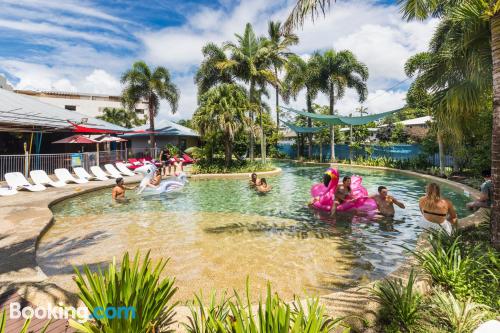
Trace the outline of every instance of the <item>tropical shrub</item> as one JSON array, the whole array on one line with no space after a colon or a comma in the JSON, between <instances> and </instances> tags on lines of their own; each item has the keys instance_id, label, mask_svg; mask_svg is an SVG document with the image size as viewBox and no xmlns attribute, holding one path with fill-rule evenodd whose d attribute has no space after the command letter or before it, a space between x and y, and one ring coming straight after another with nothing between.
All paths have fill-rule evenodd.
<instances>
[{"instance_id":1,"label":"tropical shrub","mask_svg":"<svg viewBox=\"0 0 500 333\"><path fill-rule=\"evenodd\" d=\"M274 169L274 166L270 163L263 163L259 161L254 161L254 162L245 160L241 161L233 160L231 165L227 168L225 160L219 158L215 158L210 161L205 159L197 161L197 163L193 165L192 170L191 169L192 174L204 174L227 173L246 173L257 172L270 171Z\"/></svg>"},{"instance_id":2,"label":"tropical shrub","mask_svg":"<svg viewBox=\"0 0 500 333\"><path fill-rule=\"evenodd\" d=\"M487 315L488 306L472 302L470 298L463 300L458 299L450 292L436 291L432 299L431 308L431 313L437 318L439 318L439 324L443 325L446 330L456 333L468 333L473 331L484 320Z\"/></svg>"},{"instance_id":3,"label":"tropical shrub","mask_svg":"<svg viewBox=\"0 0 500 333\"><path fill-rule=\"evenodd\" d=\"M379 318L382 325L386 327L386 331L407 332L414 332L421 319L422 300L422 296L415 288L415 283L417 276L412 269L406 284L403 283L402 279L387 279L375 284L374 288L370 290L376 302L380 304Z\"/></svg>"},{"instance_id":4,"label":"tropical shrub","mask_svg":"<svg viewBox=\"0 0 500 333\"><path fill-rule=\"evenodd\" d=\"M83 274L75 267L76 274L75 281L79 289L79 297L92 313L97 309L107 309L108 307L133 309L133 313L123 317L107 318L107 316L94 316L93 320L87 321L82 324L70 319L70 325L81 332L94 333L100 332L113 333L133 332L138 333L154 332L159 328L168 328L172 323L175 303L170 302L177 289L174 285L175 279L167 277L162 279L160 276L164 269L167 261L161 260L153 267L148 252L140 266L140 254L136 253L135 257L131 263L128 252L124 255L119 268L115 259L104 273L99 266L97 272L92 272L86 264L83 269Z\"/></svg>"},{"instance_id":5,"label":"tropical shrub","mask_svg":"<svg viewBox=\"0 0 500 333\"><path fill-rule=\"evenodd\" d=\"M207 308L202 305L201 297L197 297L190 307L191 314L185 327L189 333L279 333L323 333L332 332L343 327L343 332L349 332L348 326L343 323L343 318L334 319L326 317L324 306L319 305L319 299L308 300L304 305L300 300L296 299L292 307L284 301L276 294L272 294L270 284L268 286L265 300L259 299L256 312L252 307L249 295L249 287L247 282L246 301L245 303L236 291L231 298L222 297L218 302L213 293Z\"/></svg>"}]
</instances>

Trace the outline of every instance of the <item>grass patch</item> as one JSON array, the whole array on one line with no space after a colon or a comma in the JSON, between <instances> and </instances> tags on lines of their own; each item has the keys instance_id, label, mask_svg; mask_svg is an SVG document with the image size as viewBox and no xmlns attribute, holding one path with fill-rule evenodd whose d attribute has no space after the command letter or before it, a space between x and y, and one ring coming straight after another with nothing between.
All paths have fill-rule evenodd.
<instances>
[{"instance_id":1,"label":"grass patch","mask_svg":"<svg viewBox=\"0 0 500 333\"><path fill-rule=\"evenodd\" d=\"M204 159L198 161L193 166L191 170L191 174L215 174L238 173L247 173L258 172L271 171L275 169L274 165L271 163L263 163L259 161L246 161L248 160L240 161L234 160L230 166L226 167L224 159L214 159L210 161Z\"/></svg>"}]
</instances>

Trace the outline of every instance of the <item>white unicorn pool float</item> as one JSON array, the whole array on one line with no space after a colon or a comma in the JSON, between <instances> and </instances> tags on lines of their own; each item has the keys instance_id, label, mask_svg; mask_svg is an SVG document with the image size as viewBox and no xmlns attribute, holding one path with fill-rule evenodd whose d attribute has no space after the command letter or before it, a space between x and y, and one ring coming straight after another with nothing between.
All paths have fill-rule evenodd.
<instances>
[{"instance_id":1,"label":"white unicorn pool float","mask_svg":"<svg viewBox=\"0 0 500 333\"><path fill-rule=\"evenodd\" d=\"M152 187L148 186L153 178L157 169L154 164L146 164L134 170L138 173L145 175L138 187L137 194L148 195L152 195L173 192L182 189L188 181L185 173L181 172L175 179L162 181L157 187Z\"/></svg>"}]
</instances>

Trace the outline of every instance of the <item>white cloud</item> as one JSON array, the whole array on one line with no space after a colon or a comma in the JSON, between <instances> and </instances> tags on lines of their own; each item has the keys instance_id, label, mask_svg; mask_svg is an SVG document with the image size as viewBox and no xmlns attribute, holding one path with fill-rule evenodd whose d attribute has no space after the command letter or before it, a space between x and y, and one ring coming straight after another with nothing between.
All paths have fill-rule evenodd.
<instances>
[{"instance_id":1,"label":"white cloud","mask_svg":"<svg viewBox=\"0 0 500 333\"><path fill-rule=\"evenodd\" d=\"M361 62L367 63L371 75L368 82L369 94L366 104L372 114L400 107L404 104L405 91L384 91L405 79L403 67L406 60L415 53L425 50L437 20L408 23L402 20L397 5L386 6L374 1L353 0L337 2L331 6L331 11L324 17L320 17L314 22L306 22L303 28L297 31L301 42L292 50L305 57L316 50L323 50L329 48L352 50ZM202 60L201 47L209 41L217 43L234 39L234 33L242 33L247 22L252 23L256 32L260 34L267 34L267 23L269 19L285 21L294 1L289 1L287 7L283 1L276 6L272 3L262 0L243 0L229 11L202 7L196 12L191 13L187 22L182 26L151 32L142 33L137 37L144 42L144 58L148 61L166 66L182 77L180 106L181 113L190 112L196 109L196 91L193 81L184 79ZM355 92L349 91L345 97L337 103L336 108L343 114L348 114L360 105ZM301 94L296 101L290 104L300 109L305 106L305 100ZM328 104L328 99L321 94L315 101L321 104ZM373 103L369 100L375 96Z\"/></svg>"},{"instance_id":2,"label":"white cloud","mask_svg":"<svg viewBox=\"0 0 500 333\"><path fill-rule=\"evenodd\" d=\"M114 77L108 73L104 70L100 69L96 69L91 73L85 77L84 81L80 84L81 89L86 92L105 94L115 94L119 95L121 92L121 83Z\"/></svg>"}]
</instances>

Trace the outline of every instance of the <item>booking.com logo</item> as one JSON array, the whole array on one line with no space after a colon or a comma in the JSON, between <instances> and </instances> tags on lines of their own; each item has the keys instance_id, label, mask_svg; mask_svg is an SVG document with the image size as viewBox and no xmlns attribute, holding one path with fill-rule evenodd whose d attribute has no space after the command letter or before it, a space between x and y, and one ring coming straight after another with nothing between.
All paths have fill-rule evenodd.
<instances>
[{"instance_id":1,"label":"booking.com logo","mask_svg":"<svg viewBox=\"0 0 500 333\"><path fill-rule=\"evenodd\" d=\"M31 318L42 319L72 319L81 323L90 320L95 319L99 320L104 318L111 319L134 319L136 316L136 308L131 306L128 307L124 306L118 307L114 306L96 307L91 311L86 307L58 306L49 305L46 307L22 307L19 302L14 302L10 304L9 315L11 319L27 319Z\"/></svg>"}]
</instances>

